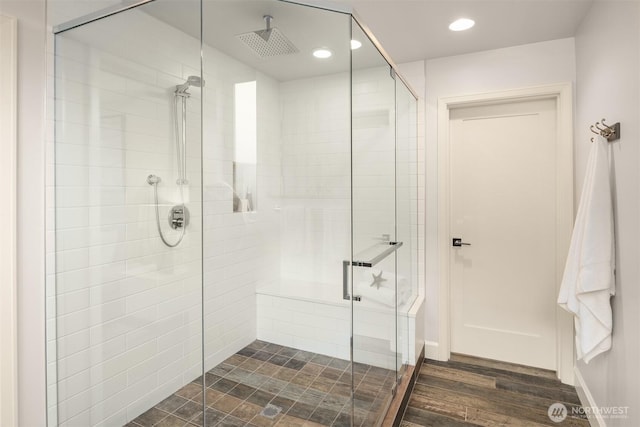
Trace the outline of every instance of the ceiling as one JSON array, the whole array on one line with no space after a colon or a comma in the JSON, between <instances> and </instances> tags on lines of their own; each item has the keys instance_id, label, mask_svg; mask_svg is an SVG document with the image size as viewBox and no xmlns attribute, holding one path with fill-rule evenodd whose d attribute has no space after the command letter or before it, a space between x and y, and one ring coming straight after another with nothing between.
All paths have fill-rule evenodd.
<instances>
[{"instance_id":1,"label":"ceiling","mask_svg":"<svg viewBox=\"0 0 640 427\"><path fill-rule=\"evenodd\" d=\"M203 38L206 44L250 67L260 71L280 81L287 81L314 76L327 75L348 71L350 66L350 19L348 15L294 5L290 3L259 0L226 1L208 2L203 4ZM298 53L262 58L236 36L265 28L264 15L273 16L272 25L280 31L299 51ZM165 1L143 7L143 11L156 18L197 38L200 30L194 23L193 15L196 8L185 8L183 4ZM329 48L334 54L330 59L317 59L312 56L312 51L320 47ZM375 65L373 47L356 51L359 56L366 55L366 66L370 67ZM205 49L203 68L207 69L209 58ZM384 64L383 60L379 57L379 64Z\"/></svg>"},{"instance_id":2,"label":"ceiling","mask_svg":"<svg viewBox=\"0 0 640 427\"><path fill-rule=\"evenodd\" d=\"M372 31L394 62L401 63L525 44L573 36L593 0L316 0L302 0L316 4L352 8L356 14ZM344 45L348 30L344 20L323 12L266 0L204 0L204 23L204 36L207 43L271 75L280 74L281 79L286 80L297 77L293 70L301 70L301 63L295 61L294 55L279 58L279 65L271 65L269 61L259 59L236 39L236 34L259 29L263 26L262 15L267 12L274 16L274 26L281 28L288 38L303 52L322 45L336 45L333 66L314 59L305 59L301 76L313 72L325 74L341 70L348 59L348 47ZM188 0L163 0L144 8L148 13L197 37L198 29L193 28L193 8L183 7ZM115 4L121 4L123 0L49 0L49 12L54 25ZM476 20L476 26L468 31L455 33L448 30L448 23L460 17L468 17Z\"/></svg>"},{"instance_id":3,"label":"ceiling","mask_svg":"<svg viewBox=\"0 0 640 427\"><path fill-rule=\"evenodd\" d=\"M472 1L444 0L344 0L340 3L348 3L369 27L397 63L455 55L562 38L572 37L592 4L592 0L476 0ZM467 17L476 20L476 26L467 31L453 32L448 29L449 22L461 17Z\"/></svg>"}]
</instances>

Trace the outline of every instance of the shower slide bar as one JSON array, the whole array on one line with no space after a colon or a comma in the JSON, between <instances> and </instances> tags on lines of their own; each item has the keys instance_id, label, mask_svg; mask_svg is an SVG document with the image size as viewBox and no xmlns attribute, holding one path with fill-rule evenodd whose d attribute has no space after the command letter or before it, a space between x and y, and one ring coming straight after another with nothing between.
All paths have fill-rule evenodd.
<instances>
[{"instance_id":1,"label":"shower slide bar","mask_svg":"<svg viewBox=\"0 0 640 427\"><path fill-rule=\"evenodd\" d=\"M349 279L349 265L364 267L372 267L377 264L391 254L397 251L403 244L403 242L383 242L385 243L375 245L360 253L360 255L365 254L372 251L372 249L376 249L383 245L386 249L367 261L355 261L343 260L343 299L348 300L360 301L361 297L354 294L353 299L349 293L348 285ZM357 256L356 259L361 257Z\"/></svg>"}]
</instances>

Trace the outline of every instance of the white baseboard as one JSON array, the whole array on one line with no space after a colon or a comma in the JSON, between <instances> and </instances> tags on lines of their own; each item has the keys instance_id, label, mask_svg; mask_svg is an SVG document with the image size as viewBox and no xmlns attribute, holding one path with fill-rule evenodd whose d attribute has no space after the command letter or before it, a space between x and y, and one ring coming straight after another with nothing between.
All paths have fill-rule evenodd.
<instances>
[{"instance_id":1,"label":"white baseboard","mask_svg":"<svg viewBox=\"0 0 640 427\"><path fill-rule=\"evenodd\" d=\"M590 408L598 407L579 370L577 366L574 368L575 380L575 386L578 396L583 407L592 407ZM590 417L589 420L591 427L606 427L606 423L601 414L597 413Z\"/></svg>"},{"instance_id":2,"label":"white baseboard","mask_svg":"<svg viewBox=\"0 0 640 427\"><path fill-rule=\"evenodd\" d=\"M441 358L440 352L439 343L430 341L425 341L425 358L442 361L446 361Z\"/></svg>"}]
</instances>

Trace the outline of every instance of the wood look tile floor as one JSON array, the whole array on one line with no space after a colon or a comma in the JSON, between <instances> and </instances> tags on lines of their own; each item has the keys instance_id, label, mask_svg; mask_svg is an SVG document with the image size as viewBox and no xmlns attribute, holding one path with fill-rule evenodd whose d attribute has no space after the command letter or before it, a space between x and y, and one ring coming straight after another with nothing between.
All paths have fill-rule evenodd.
<instances>
[{"instance_id":1,"label":"wood look tile floor","mask_svg":"<svg viewBox=\"0 0 640 427\"><path fill-rule=\"evenodd\" d=\"M580 403L575 388L561 383L555 376L555 372L461 355L452 355L450 362L441 362L425 359L418 376L400 427L432 426L443 427L474 426L541 426L546 425L580 427L589 427L588 420L572 416L572 408L579 407ZM558 423L552 421L548 415L549 406L558 401L566 406L569 415L565 420Z\"/></svg>"}]
</instances>

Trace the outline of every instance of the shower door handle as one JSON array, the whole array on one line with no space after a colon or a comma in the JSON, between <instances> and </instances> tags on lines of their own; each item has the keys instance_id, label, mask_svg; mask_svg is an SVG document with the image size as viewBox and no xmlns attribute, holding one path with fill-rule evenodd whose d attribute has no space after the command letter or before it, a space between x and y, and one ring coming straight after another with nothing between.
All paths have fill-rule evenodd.
<instances>
[{"instance_id":1,"label":"shower door handle","mask_svg":"<svg viewBox=\"0 0 640 427\"><path fill-rule=\"evenodd\" d=\"M349 267L352 262L345 260L343 262L343 299L348 300L361 301L361 297L357 295L351 296L349 292Z\"/></svg>"}]
</instances>

